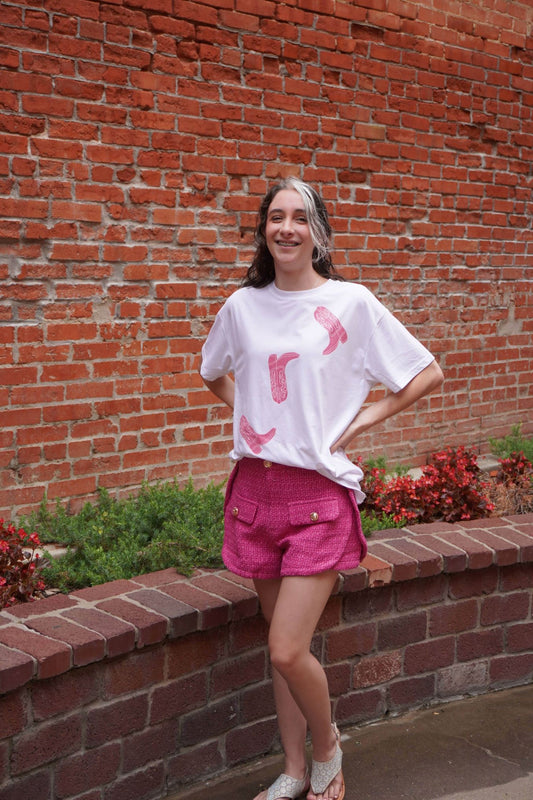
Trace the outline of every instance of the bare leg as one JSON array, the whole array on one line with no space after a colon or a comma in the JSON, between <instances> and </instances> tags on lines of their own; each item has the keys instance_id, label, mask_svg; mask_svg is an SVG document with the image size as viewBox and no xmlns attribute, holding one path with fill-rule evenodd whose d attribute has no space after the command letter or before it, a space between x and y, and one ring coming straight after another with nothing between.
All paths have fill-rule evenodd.
<instances>
[{"instance_id":1,"label":"bare leg","mask_svg":"<svg viewBox=\"0 0 533 800\"><path fill-rule=\"evenodd\" d=\"M275 703L281 740L285 758L284 773L298 779L303 779L306 772L305 746L307 729L307 722L295 701L285 680L276 668L272 665L272 677ZM274 612L282 579L254 581L259 597L264 617L270 626ZM267 793L266 791L259 794L254 800L265 800Z\"/></svg>"},{"instance_id":2,"label":"bare leg","mask_svg":"<svg viewBox=\"0 0 533 800\"><path fill-rule=\"evenodd\" d=\"M337 577L335 572L331 571L314 576L284 578L274 581L255 581L256 587L266 619L270 624L269 642L270 654L273 667L274 687L281 736L286 758L285 771L294 777L301 778L303 773L305 734L306 726L310 728L313 746L313 757L318 761L327 761L334 755L336 743L331 726L331 709L326 676L320 664L310 652L311 641L319 619L330 595ZM309 800L332 800L338 795L341 784L340 772L323 795L308 794ZM264 800L260 794L256 800Z\"/></svg>"}]
</instances>

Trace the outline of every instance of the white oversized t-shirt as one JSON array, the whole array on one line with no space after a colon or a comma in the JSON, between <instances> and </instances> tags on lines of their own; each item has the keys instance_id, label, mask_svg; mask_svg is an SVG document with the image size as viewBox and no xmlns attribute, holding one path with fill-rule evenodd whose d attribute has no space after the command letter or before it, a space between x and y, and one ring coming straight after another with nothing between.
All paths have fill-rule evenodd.
<instances>
[{"instance_id":1,"label":"white oversized t-shirt","mask_svg":"<svg viewBox=\"0 0 533 800\"><path fill-rule=\"evenodd\" d=\"M331 454L330 448L360 410L372 386L380 382L396 393L433 360L431 353L361 284L329 280L315 289L300 291L282 291L272 283L263 288L243 287L229 297L218 314L202 350L201 376L211 381L233 371L235 380L234 443L230 458L255 457L287 465L312 469L340 484L354 489L358 503L365 498L358 485L364 473L341 450Z\"/></svg>"}]
</instances>

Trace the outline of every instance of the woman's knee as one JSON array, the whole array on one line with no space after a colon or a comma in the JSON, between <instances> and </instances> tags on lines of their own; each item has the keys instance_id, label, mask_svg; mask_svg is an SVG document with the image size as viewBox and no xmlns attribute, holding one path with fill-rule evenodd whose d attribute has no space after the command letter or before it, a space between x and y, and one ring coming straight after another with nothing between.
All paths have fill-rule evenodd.
<instances>
[{"instance_id":1,"label":"woman's knee","mask_svg":"<svg viewBox=\"0 0 533 800\"><path fill-rule=\"evenodd\" d=\"M309 653L294 645L296 643L278 638L270 637L269 642L269 647L270 659L273 667L284 676L289 675L298 668L302 660Z\"/></svg>"}]
</instances>

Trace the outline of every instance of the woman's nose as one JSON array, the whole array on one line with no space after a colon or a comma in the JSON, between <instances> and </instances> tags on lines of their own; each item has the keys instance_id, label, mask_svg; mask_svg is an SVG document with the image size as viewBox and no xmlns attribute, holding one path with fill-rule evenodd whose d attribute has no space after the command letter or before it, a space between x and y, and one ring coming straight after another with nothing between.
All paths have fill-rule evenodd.
<instances>
[{"instance_id":1,"label":"woman's nose","mask_svg":"<svg viewBox=\"0 0 533 800\"><path fill-rule=\"evenodd\" d=\"M281 229L284 233L293 231L292 230L292 221L290 217L285 217L282 222Z\"/></svg>"}]
</instances>

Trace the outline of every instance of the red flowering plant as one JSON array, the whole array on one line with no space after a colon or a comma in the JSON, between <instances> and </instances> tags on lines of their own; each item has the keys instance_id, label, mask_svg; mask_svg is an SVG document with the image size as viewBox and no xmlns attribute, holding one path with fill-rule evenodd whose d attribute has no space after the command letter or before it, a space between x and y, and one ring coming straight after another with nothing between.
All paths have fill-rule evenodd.
<instances>
[{"instance_id":1,"label":"red flowering plant","mask_svg":"<svg viewBox=\"0 0 533 800\"><path fill-rule=\"evenodd\" d=\"M382 491L377 501L376 508L382 513L391 516L395 523L419 522L424 510L421 506L421 502L419 497L417 481L409 475L402 475L391 478L388 482L384 482Z\"/></svg>"},{"instance_id":2,"label":"red flowering plant","mask_svg":"<svg viewBox=\"0 0 533 800\"><path fill-rule=\"evenodd\" d=\"M500 466L496 475L497 479L500 483L522 485L529 487L533 478L533 467L530 461L526 457L522 450L518 452L513 452L506 458L499 459Z\"/></svg>"},{"instance_id":3,"label":"red flowering plant","mask_svg":"<svg viewBox=\"0 0 533 800\"><path fill-rule=\"evenodd\" d=\"M482 480L482 472L478 465L476 454L462 446L456 449L450 448L432 455L431 460L423 469L423 474L418 480L418 491L423 513L420 521L424 522L439 519L449 522L474 519L488 516L495 509L488 496L489 482Z\"/></svg>"},{"instance_id":4,"label":"red flowering plant","mask_svg":"<svg viewBox=\"0 0 533 800\"><path fill-rule=\"evenodd\" d=\"M385 477L386 473L386 469L384 464L379 462L375 463L363 463L362 457L358 457L355 463L362 469L364 474L360 484L362 490L365 494L366 498L365 503L365 508L370 509L375 509L378 499L382 495L386 481Z\"/></svg>"},{"instance_id":5,"label":"red flowering plant","mask_svg":"<svg viewBox=\"0 0 533 800\"><path fill-rule=\"evenodd\" d=\"M422 475L416 479L409 475L397 475L386 482L384 469L374 476L375 467L366 471L363 491L370 487L364 507L368 512L390 515L396 524L416 523L443 520L449 522L472 519L489 515L494 508L488 496L488 484L481 479L481 471L477 463L476 455L462 446L456 449L450 448L432 455L431 460L422 470Z\"/></svg>"},{"instance_id":6,"label":"red flowering plant","mask_svg":"<svg viewBox=\"0 0 533 800\"><path fill-rule=\"evenodd\" d=\"M37 599L43 592L45 585L40 576L41 567L36 549L41 544L37 533L28 533L22 528L17 529L12 523L6 524L4 519L0 518L0 608L4 608L19 602L25 602Z\"/></svg>"}]
</instances>

